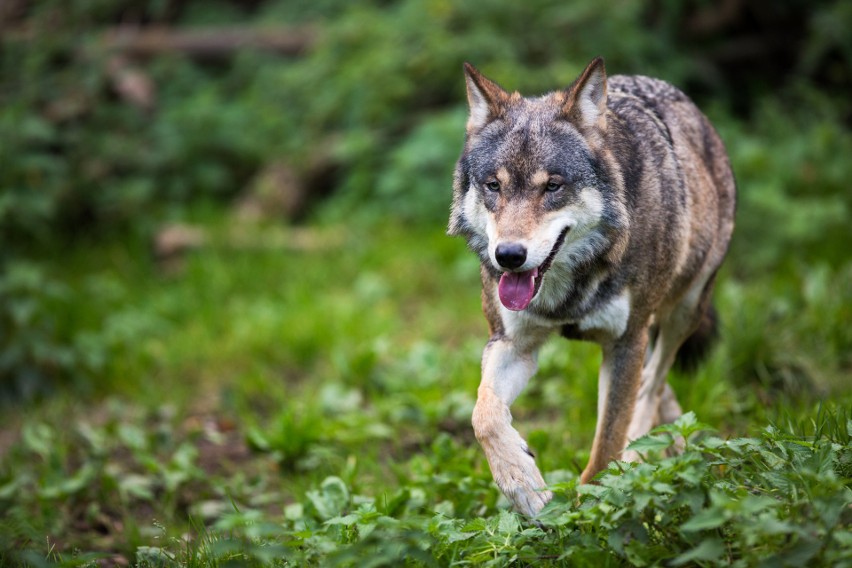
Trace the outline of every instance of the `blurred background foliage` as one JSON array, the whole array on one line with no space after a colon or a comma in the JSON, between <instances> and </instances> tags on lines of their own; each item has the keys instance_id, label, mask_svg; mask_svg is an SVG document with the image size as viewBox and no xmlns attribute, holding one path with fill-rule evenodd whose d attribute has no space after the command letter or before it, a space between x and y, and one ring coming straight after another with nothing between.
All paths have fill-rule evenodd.
<instances>
[{"instance_id":1,"label":"blurred background foliage","mask_svg":"<svg viewBox=\"0 0 852 568\"><path fill-rule=\"evenodd\" d=\"M640 73L664 78L688 92L716 123L730 151L740 188L738 226L727 271L738 281L763 283L759 288L730 286L722 302L751 304L761 319L737 323L744 339L730 348L750 377L765 369L767 378L846 374L850 367L850 222L852 157L852 4L843 0L760 2L756 0L555 1L441 0L289 2L285 0L5 0L0 7L0 368L4 398L32 397L60 382L91 390L110 372L110 362L141 333L155 333L163 323L152 316L121 320L122 293L106 284L86 284L96 299L84 310L63 258L109 240L125 243L143 266L152 261L148 244L163 223L190 218L199 207L226 209L273 177L297 195L285 212L287 222L379 226L389 221L430 228L446 223L453 164L461 147L466 108L461 65L468 60L506 87L534 94L568 84L594 55L605 55L609 73ZM181 48L134 51L114 38L142 30L182 31L235 26L293 38L295 48L226 49L201 55Z\"/></svg>"},{"instance_id":2,"label":"blurred background foliage","mask_svg":"<svg viewBox=\"0 0 852 568\"><path fill-rule=\"evenodd\" d=\"M833 565L848 556L852 319L852 190L852 1L650 0L363 0L0 0L0 565L226 565L233 537L247 546L257 565L349 565L360 554L374 566L400 557L414 563L428 549L437 562L541 562L554 557L602 567L636 560L603 547L642 549L644 540L613 530L611 512L629 527L653 526L660 547L643 550L644 563L695 562L700 548L684 531L691 521L673 511L704 490L708 500L695 518L736 519L706 540L722 565L778 558L804 565ZM702 450L718 471L697 486L695 455L609 479L646 505L589 504L560 517L566 526L530 537L507 512L469 427L486 327L480 312L477 258L444 232L467 110L461 63L468 60L507 88L533 95L566 85L597 55L604 55L609 73L639 73L664 78L686 91L710 117L726 142L739 185L737 228L715 295L723 331L719 347L697 374L670 376L681 403L725 436L743 436L755 463ZM511 409L550 482L573 483L586 461L595 425L599 348L555 339L541 349L538 375ZM748 499L765 492L757 517ZM566 512L577 502L567 491L563 501Z\"/></svg>"}]
</instances>

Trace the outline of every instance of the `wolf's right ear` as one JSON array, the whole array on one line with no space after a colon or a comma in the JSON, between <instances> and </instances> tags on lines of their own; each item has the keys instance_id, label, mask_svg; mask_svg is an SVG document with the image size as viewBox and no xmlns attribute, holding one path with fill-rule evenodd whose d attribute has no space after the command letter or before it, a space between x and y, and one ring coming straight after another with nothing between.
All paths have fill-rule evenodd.
<instances>
[{"instance_id":1,"label":"wolf's right ear","mask_svg":"<svg viewBox=\"0 0 852 568\"><path fill-rule=\"evenodd\" d=\"M482 128L491 121L501 116L511 96L499 85L484 76L470 63L465 62L464 67L468 99L470 108L470 114L467 124L467 131L472 132Z\"/></svg>"},{"instance_id":2,"label":"wolf's right ear","mask_svg":"<svg viewBox=\"0 0 852 568\"><path fill-rule=\"evenodd\" d=\"M606 128L607 82L603 57L596 57L587 66L578 78L565 91L562 111L564 116L589 133L596 131L603 132Z\"/></svg>"}]
</instances>

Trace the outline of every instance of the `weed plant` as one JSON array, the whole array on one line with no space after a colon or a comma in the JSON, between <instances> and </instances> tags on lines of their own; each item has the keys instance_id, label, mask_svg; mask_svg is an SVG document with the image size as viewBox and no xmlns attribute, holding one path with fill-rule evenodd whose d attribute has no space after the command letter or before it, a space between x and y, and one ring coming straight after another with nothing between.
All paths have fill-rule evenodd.
<instances>
[{"instance_id":1,"label":"weed plant","mask_svg":"<svg viewBox=\"0 0 852 568\"><path fill-rule=\"evenodd\" d=\"M848 126L849 3L838 0L792 5L743 3L754 22L777 23L797 49L778 55L785 72L773 74L775 60L739 68L720 60L730 28L693 39L685 31L702 6L675 3L531 2L284 2L123 2L43 1L16 15L26 32L0 35L0 566L372 566L425 565L852 566L850 374L852 367L852 263L848 254L852 139ZM715 293L723 329L718 347L697 374L670 377L683 406L694 412L634 443L647 463L614 463L591 486L578 483L594 430L599 348L553 339L541 350L538 375L512 408L516 424L529 441L556 496L536 523L513 514L495 486L469 425L487 331L480 309L477 259L445 234L453 162L461 147L466 111L460 62L468 59L508 87L532 94L558 87L597 54L605 54L610 73L643 73L668 79L695 97L725 139L739 186L737 229ZM174 25L313 23L321 29L316 45L298 61L245 52L217 65L199 64L186 58L153 58L142 66L158 87L156 108L145 112L119 99L106 74L106 57L97 40L106 27L133 17L145 22ZM335 194L313 210L304 224L236 222L227 205L268 162L281 161L303 176L318 156L330 164L318 183ZM168 271L151 258L150 237L156 227L175 220L202 227L207 242ZM679 437L687 442L679 456L666 452Z\"/></svg>"},{"instance_id":2,"label":"weed plant","mask_svg":"<svg viewBox=\"0 0 852 568\"><path fill-rule=\"evenodd\" d=\"M0 545L6 564L66 564L124 561L142 566L307 565L585 564L768 565L843 565L849 562L850 449L849 390L828 379L840 370L814 358L818 390L786 391L751 374L768 361L789 361L782 347L744 323L755 317L769 338L783 332L802 339L799 353L808 354L806 336L814 330L809 310L835 300L817 295L798 318L772 318L762 312L774 301L796 301L797 293L772 299L727 272L720 281L719 307L725 326L721 345L697 375L672 377L685 407L696 412L636 443L648 464L614 463L594 487L577 485L594 429L598 348L553 338L541 352L539 374L512 409L519 429L527 435L557 496L536 525L508 511L469 427L485 333L478 300L477 261L461 244L437 231L398 226L348 228L343 240L354 247L338 247L339 228L314 227L315 239L336 243L321 252L289 253L266 246L291 230L270 226L256 233L256 247L235 252L227 239L231 225L211 217L212 245L187 258L183 273L171 276L117 272L133 249L108 246L95 258L109 258L114 266L92 266L91 250L66 260L69 271L86 276L66 279L69 294L108 289L115 302L100 305L107 330L130 338L109 362L112 395L102 401L52 397L23 413L7 412L2 419L5 432L19 432L0 460ZM665 451L678 435L689 441L684 454L666 458ZM835 400L820 411L820 396ZM287 278L297 262L301 277Z\"/></svg>"}]
</instances>

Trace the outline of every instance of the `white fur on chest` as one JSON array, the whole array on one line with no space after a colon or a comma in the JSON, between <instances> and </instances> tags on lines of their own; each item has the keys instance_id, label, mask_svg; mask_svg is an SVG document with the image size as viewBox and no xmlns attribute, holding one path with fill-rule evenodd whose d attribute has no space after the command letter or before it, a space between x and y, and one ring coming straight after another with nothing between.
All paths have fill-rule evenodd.
<instances>
[{"instance_id":1,"label":"white fur on chest","mask_svg":"<svg viewBox=\"0 0 852 568\"><path fill-rule=\"evenodd\" d=\"M626 330L630 314L630 291L626 287L619 295L614 297L599 308L586 316L578 322L579 328L584 331L593 330L602 330L607 332L616 338L622 336Z\"/></svg>"}]
</instances>

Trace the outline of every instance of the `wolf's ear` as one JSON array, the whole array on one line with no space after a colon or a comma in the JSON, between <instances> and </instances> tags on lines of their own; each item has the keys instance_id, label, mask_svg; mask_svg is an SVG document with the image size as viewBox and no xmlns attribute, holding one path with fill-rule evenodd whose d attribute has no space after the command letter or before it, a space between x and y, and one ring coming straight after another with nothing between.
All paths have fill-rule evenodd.
<instances>
[{"instance_id":1,"label":"wolf's ear","mask_svg":"<svg viewBox=\"0 0 852 568\"><path fill-rule=\"evenodd\" d=\"M588 131L598 129L602 131L606 129L607 83L603 57L596 57L587 66L578 78L566 89L563 107L563 115L577 125Z\"/></svg>"},{"instance_id":2,"label":"wolf's ear","mask_svg":"<svg viewBox=\"0 0 852 568\"><path fill-rule=\"evenodd\" d=\"M497 84L484 76L473 66L468 63L464 63L467 93L470 109L470 114L467 124L467 131L471 132L480 129L503 113L506 105L510 98L510 94Z\"/></svg>"}]
</instances>

